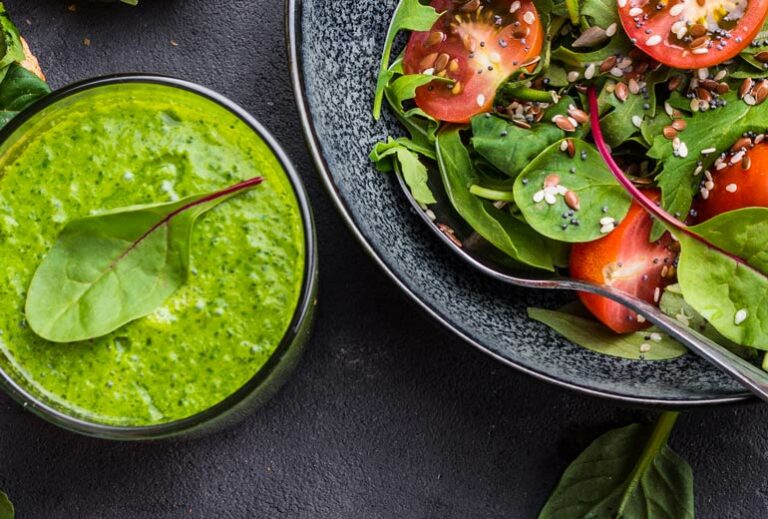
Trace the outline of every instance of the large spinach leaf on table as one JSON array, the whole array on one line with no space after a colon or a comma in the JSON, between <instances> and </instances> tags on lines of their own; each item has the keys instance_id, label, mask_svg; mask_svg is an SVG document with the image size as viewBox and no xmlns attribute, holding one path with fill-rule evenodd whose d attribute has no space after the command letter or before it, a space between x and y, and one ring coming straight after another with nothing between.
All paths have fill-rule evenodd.
<instances>
[{"instance_id":1,"label":"large spinach leaf on table","mask_svg":"<svg viewBox=\"0 0 768 519\"><path fill-rule=\"evenodd\" d=\"M0 519L14 519L14 508L12 504L8 498L6 494L0 491Z\"/></svg>"},{"instance_id":2,"label":"large spinach leaf on table","mask_svg":"<svg viewBox=\"0 0 768 519\"><path fill-rule=\"evenodd\" d=\"M693 475L690 466L666 444L678 413L663 413L653 428L637 424L607 432L596 440L567 468L553 493L539 515L539 519L694 519Z\"/></svg>"},{"instance_id":3,"label":"large spinach leaf on table","mask_svg":"<svg viewBox=\"0 0 768 519\"><path fill-rule=\"evenodd\" d=\"M50 93L50 89L46 83L33 73L27 70L16 63L12 63L8 68L0 85L0 128L6 124L22 110L38 99Z\"/></svg>"}]
</instances>

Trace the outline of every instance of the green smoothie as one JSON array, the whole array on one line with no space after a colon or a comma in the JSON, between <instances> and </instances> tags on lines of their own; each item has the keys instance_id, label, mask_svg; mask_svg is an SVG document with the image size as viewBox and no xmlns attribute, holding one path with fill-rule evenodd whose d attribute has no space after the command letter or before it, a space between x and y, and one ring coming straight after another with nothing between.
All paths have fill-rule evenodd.
<instances>
[{"instance_id":1,"label":"green smoothie","mask_svg":"<svg viewBox=\"0 0 768 519\"><path fill-rule=\"evenodd\" d=\"M68 414L103 424L137 426L165 423L194 415L225 399L251 379L268 360L288 328L301 295L305 262L304 233L300 209L289 181L276 157L254 131L228 110L196 94L167 86L135 83L100 87L76 94L37 114L0 151L0 365L21 387ZM132 322L105 337L83 342L56 345L38 338L24 323L25 296L34 272L68 220L112 209L174 200L195 194L211 192L255 176L263 176L266 182L225 202L203 215L196 225L192 239L191 270L188 282L151 315Z\"/></svg>"}]
</instances>

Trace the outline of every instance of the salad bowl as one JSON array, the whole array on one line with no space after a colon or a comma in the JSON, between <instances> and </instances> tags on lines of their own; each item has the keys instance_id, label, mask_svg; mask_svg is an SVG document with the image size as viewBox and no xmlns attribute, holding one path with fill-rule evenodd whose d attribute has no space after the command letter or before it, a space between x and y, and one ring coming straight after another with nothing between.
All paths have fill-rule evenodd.
<instances>
[{"instance_id":1,"label":"salad bowl","mask_svg":"<svg viewBox=\"0 0 768 519\"><path fill-rule=\"evenodd\" d=\"M341 213L366 250L403 291L440 322L469 343L506 364L544 380L579 392L632 404L666 407L686 407L744 401L751 396L733 380L701 359L689 354L672 360L660 361L631 360L599 354L576 346L539 323L527 318L527 307L554 308L575 297L570 292L546 292L510 286L484 274L451 252L444 241L434 237L403 193L395 175L378 173L367 157L376 142L402 132L396 120L387 113L377 122L371 112L379 58L395 0L340 3L327 0L291 0L288 7L288 24L293 82L306 136L320 174Z\"/></svg>"}]
</instances>

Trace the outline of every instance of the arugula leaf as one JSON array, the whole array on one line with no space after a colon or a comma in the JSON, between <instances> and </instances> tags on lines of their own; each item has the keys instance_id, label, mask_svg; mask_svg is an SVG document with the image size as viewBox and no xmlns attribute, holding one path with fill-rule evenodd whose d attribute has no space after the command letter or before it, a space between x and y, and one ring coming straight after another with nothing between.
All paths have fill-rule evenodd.
<instances>
[{"instance_id":1,"label":"arugula leaf","mask_svg":"<svg viewBox=\"0 0 768 519\"><path fill-rule=\"evenodd\" d=\"M527 222L538 232L550 238L571 243L591 241L602 237L600 220L605 217L613 217L617 223L625 217L631 204L631 198L617 181L593 146L578 139L571 139L575 150L575 157L571 158L569 154L561 150L561 142L553 144L532 161L517 178L514 186L515 200ZM561 187L575 194L579 203L579 209L575 211L566 203L565 196L553 193L555 202L551 204L542 196L546 180L552 175L557 175Z\"/></svg>"},{"instance_id":2,"label":"arugula leaf","mask_svg":"<svg viewBox=\"0 0 768 519\"><path fill-rule=\"evenodd\" d=\"M36 75L19 65L15 63L8 67L5 76L0 83L0 128L6 124L22 110L38 99L47 95L51 91L47 84Z\"/></svg>"},{"instance_id":3,"label":"arugula leaf","mask_svg":"<svg viewBox=\"0 0 768 519\"><path fill-rule=\"evenodd\" d=\"M378 143L370 154L370 158L379 170L384 172L391 171L393 168L402 175L414 198L418 203L425 205L437 203L427 183L428 173L426 168L419 159L418 149L414 150L411 140L402 138L395 140L389 137L386 143Z\"/></svg>"},{"instance_id":4,"label":"arugula leaf","mask_svg":"<svg viewBox=\"0 0 768 519\"><path fill-rule=\"evenodd\" d=\"M151 313L185 282L188 275L192 229L198 217L222 202L260 183L263 178L257 177L215 193L195 195L176 202L124 208L69 222L33 276L26 300L26 319L32 330L42 338L55 342L81 341L105 335L134 320Z\"/></svg>"},{"instance_id":5,"label":"arugula leaf","mask_svg":"<svg viewBox=\"0 0 768 519\"><path fill-rule=\"evenodd\" d=\"M539 515L539 519L590 518L596 519L639 518L694 519L693 475L690 466L666 444L678 413L666 412L662 414L653 428L635 424L608 432L598 438L567 468L553 493Z\"/></svg>"},{"instance_id":6,"label":"arugula leaf","mask_svg":"<svg viewBox=\"0 0 768 519\"><path fill-rule=\"evenodd\" d=\"M572 342L589 350L611 356L634 360L664 360L676 358L685 354L687 350L673 339L666 334L658 332L655 328L627 334L617 334L593 318L582 304L576 302L565 306L557 311L537 308L527 308L528 316L548 326ZM651 347L649 351L643 353L640 348L644 343ZM662 339L656 342L650 338L658 336Z\"/></svg>"},{"instance_id":7,"label":"arugula leaf","mask_svg":"<svg viewBox=\"0 0 768 519\"><path fill-rule=\"evenodd\" d=\"M375 93L373 109L373 115L376 120L380 118L383 95L385 88L394 74L389 65L392 47L396 35L402 30L427 31L435 24L442 14L435 11L432 7L421 4L419 0L400 0L391 20L384 44Z\"/></svg>"},{"instance_id":8,"label":"arugula leaf","mask_svg":"<svg viewBox=\"0 0 768 519\"><path fill-rule=\"evenodd\" d=\"M647 155L661 162L661 169L656 178L662 193L662 204L665 210L679 218L684 218L691 206L700 178L692 175L699 161L705 169L710 167L722 151L727 150L744 133L750 131L763 132L768 125L768 102L751 107L737 98L735 92L723 96L728 105L705 112L696 112L689 116L683 117L686 123L686 130L680 134L680 139L686 144L688 152L686 157L675 156L672 143L660 134L656 135ZM708 148L715 148L716 152L702 156L701 151ZM664 231L658 226L653 235L654 239L658 238Z\"/></svg>"},{"instance_id":9,"label":"arugula leaf","mask_svg":"<svg viewBox=\"0 0 768 519\"><path fill-rule=\"evenodd\" d=\"M14 508L12 504L8 498L6 494L0 491L0 519L14 519Z\"/></svg>"},{"instance_id":10,"label":"arugula leaf","mask_svg":"<svg viewBox=\"0 0 768 519\"><path fill-rule=\"evenodd\" d=\"M750 360L756 360L758 356L757 350L749 347L745 347L727 339L721 334L695 310L686 302L678 284L667 286L661 297L659 305L660 310L667 315L676 319L687 326L697 331L722 346L744 358Z\"/></svg>"},{"instance_id":11,"label":"arugula leaf","mask_svg":"<svg viewBox=\"0 0 768 519\"><path fill-rule=\"evenodd\" d=\"M546 240L527 225L506 211L498 209L489 202L475 196L468 189L474 182L474 166L467 150L461 140L460 131L463 127L455 126L448 126L438 134L437 141L438 164L445 189L451 203L462 218L483 238L515 260L534 267L549 270L554 270L551 252Z\"/></svg>"},{"instance_id":12,"label":"arugula leaf","mask_svg":"<svg viewBox=\"0 0 768 519\"><path fill-rule=\"evenodd\" d=\"M765 245L765 237L768 232L768 208L747 208L724 213L689 229L722 250L717 250L683 233L678 234L682 248L678 268L678 279L680 288L687 303L713 325L715 329L728 339L740 344L768 351L768 255ZM726 255L722 251L732 254L745 260L746 264Z\"/></svg>"}]
</instances>

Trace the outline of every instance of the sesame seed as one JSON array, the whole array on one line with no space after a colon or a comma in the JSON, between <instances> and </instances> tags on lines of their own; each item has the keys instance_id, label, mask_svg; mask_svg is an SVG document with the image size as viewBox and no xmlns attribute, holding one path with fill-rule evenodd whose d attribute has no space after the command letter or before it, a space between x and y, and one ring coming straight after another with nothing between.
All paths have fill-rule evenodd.
<instances>
[{"instance_id":1,"label":"sesame seed","mask_svg":"<svg viewBox=\"0 0 768 519\"><path fill-rule=\"evenodd\" d=\"M638 128L640 128L642 125L643 120L642 117L636 115L631 117L632 124Z\"/></svg>"},{"instance_id":2,"label":"sesame seed","mask_svg":"<svg viewBox=\"0 0 768 519\"><path fill-rule=\"evenodd\" d=\"M557 199L555 195L549 192L545 193L544 198L545 202L549 205L554 205L557 201Z\"/></svg>"},{"instance_id":3,"label":"sesame seed","mask_svg":"<svg viewBox=\"0 0 768 519\"><path fill-rule=\"evenodd\" d=\"M483 94L479 94L476 99L477 105L482 107L485 103L486 100L484 95Z\"/></svg>"},{"instance_id":4,"label":"sesame seed","mask_svg":"<svg viewBox=\"0 0 768 519\"><path fill-rule=\"evenodd\" d=\"M654 46L660 43L661 41L661 36L658 35L654 35L649 37L646 41L646 45L649 46Z\"/></svg>"},{"instance_id":5,"label":"sesame seed","mask_svg":"<svg viewBox=\"0 0 768 519\"><path fill-rule=\"evenodd\" d=\"M686 143L681 141L680 145L677 150L678 154L679 157L683 158L687 157L688 153L688 149Z\"/></svg>"},{"instance_id":6,"label":"sesame seed","mask_svg":"<svg viewBox=\"0 0 768 519\"><path fill-rule=\"evenodd\" d=\"M654 290L654 294L653 299L654 303L658 303L660 298L660 287L657 286Z\"/></svg>"},{"instance_id":7,"label":"sesame seed","mask_svg":"<svg viewBox=\"0 0 768 519\"><path fill-rule=\"evenodd\" d=\"M671 117L673 116L674 111L671 105L666 101L664 103L664 108L666 113Z\"/></svg>"},{"instance_id":8,"label":"sesame seed","mask_svg":"<svg viewBox=\"0 0 768 519\"><path fill-rule=\"evenodd\" d=\"M560 151L564 151L563 152L567 151L568 147L568 142L567 140L563 140L560 145Z\"/></svg>"},{"instance_id":9,"label":"sesame seed","mask_svg":"<svg viewBox=\"0 0 768 519\"><path fill-rule=\"evenodd\" d=\"M602 226L615 224L615 220L613 217L607 216L606 217L602 217L599 221L600 225Z\"/></svg>"},{"instance_id":10,"label":"sesame seed","mask_svg":"<svg viewBox=\"0 0 768 519\"><path fill-rule=\"evenodd\" d=\"M708 190L704 187L703 186L700 190L700 193L703 199L706 200L709 198L709 190Z\"/></svg>"},{"instance_id":11,"label":"sesame seed","mask_svg":"<svg viewBox=\"0 0 768 519\"><path fill-rule=\"evenodd\" d=\"M697 75L700 80L705 80L709 77L709 73L708 69L706 67L697 69Z\"/></svg>"},{"instance_id":12,"label":"sesame seed","mask_svg":"<svg viewBox=\"0 0 768 519\"><path fill-rule=\"evenodd\" d=\"M617 30L617 24L618 23L614 22L607 27L605 31L606 36L611 37L616 34Z\"/></svg>"},{"instance_id":13,"label":"sesame seed","mask_svg":"<svg viewBox=\"0 0 768 519\"><path fill-rule=\"evenodd\" d=\"M733 193L737 191L737 185L734 183L730 183L732 184L728 184L725 188L725 190L731 193Z\"/></svg>"},{"instance_id":14,"label":"sesame seed","mask_svg":"<svg viewBox=\"0 0 768 519\"><path fill-rule=\"evenodd\" d=\"M532 198L534 203L539 203L543 201L545 197L545 193L544 190L540 190L535 193Z\"/></svg>"},{"instance_id":15,"label":"sesame seed","mask_svg":"<svg viewBox=\"0 0 768 519\"><path fill-rule=\"evenodd\" d=\"M644 323L646 322L646 318L643 315L637 314L637 322L640 323Z\"/></svg>"},{"instance_id":16,"label":"sesame seed","mask_svg":"<svg viewBox=\"0 0 768 519\"><path fill-rule=\"evenodd\" d=\"M716 152L716 148L712 147L708 148L706 148L701 150L701 154L705 156L706 156L715 152Z\"/></svg>"},{"instance_id":17,"label":"sesame seed","mask_svg":"<svg viewBox=\"0 0 768 519\"><path fill-rule=\"evenodd\" d=\"M601 226L600 231L602 234L606 234L611 232L614 230L615 226L612 224L607 224L609 225L605 225Z\"/></svg>"},{"instance_id":18,"label":"sesame seed","mask_svg":"<svg viewBox=\"0 0 768 519\"><path fill-rule=\"evenodd\" d=\"M681 2L681 3L677 4L670 9L670 15L674 17L679 16L683 12L685 5L685 4Z\"/></svg>"},{"instance_id":19,"label":"sesame seed","mask_svg":"<svg viewBox=\"0 0 768 519\"><path fill-rule=\"evenodd\" d=\"M706 47L698 47L698 48L691 50L692 54L705 54L709 52L709 49Z\"/></svg>"},{"instance_id":20,"label":"sesame seed","mask_svg":"<svg viewBox=\"0 0 768 519\"><path fill-rule=\"evenodd\" d=\"M529 25L534 23L535 21L535 15L532 11L528 11L523 15L523 20Z\"/></svg>"},{"instance_id":21,"label":"sesame seed","mask_svg":"<svg viewBox=\"0 0 768 519\"><path fill-rule=\"evenodd\" d=\"M639 349L640 352L645 353L649 352L651 350L651 346L648 344L646 343L642 343Z\"/></svg>"},{"instance_id":22,"label":"sesame seed","mask_svg":"<svg viewBox=\"0 0 768 519\"><path fill-rule=\"evenodd\" d=\"M426 75L430 75L430 76L434 74L434 68L428 68L423 71L422 74Z\"/></svg>"},{"instance_id":23,"label":"sesame seed","mask_svg":"<svg viewBox=\"0 0 768 519\"><path fill-rule=\"evenodd\" d=\"M596 66L594 63L590 63L586 68L585 72L584 73L584 78L587 79L591 79L594 75L596 70Z\"/></svg>"},{"instance_id":24,"label":"sesame seed","mask_svg":"<svg viewBox=\"0 0 768 519\"><path fill-rule=\"evenodd\" d=\"M570 82L574 82L578 79L580 75L578 71L572 71L567 74L567 80Z\"/></svg>"},{"instance_id":25,"label":"sesame seed","mask_svg":"<svg viewBox=\"0 0 768 519\"><path fill-rule=\"evenodd\" d=\"M614 76L615 77L622 77L623 75L623 71L618 67L614 67L610 69L610 74Z\"/></svg>"},{"instance_id":26,"label":"sesame seed","mask_svg":"<svg viewBox=\"0 0 768 519\"><path fill-rule=\"evenodd\" d=\"M748 311L745 309L741 309L736 312L736 313L734 317L734 323L735 325L739 325L745 321L747 319L748 315Z\"/></svg>"},{"instance_id":27,"label":"sesame seed","mask_svg":"<svg viewBox=\"0 0 768 519\"><path fill-rule=\"evenodd\" d=\"M629 14L632 18L633 17L639 16L643 14L643 9L638 7L634 7L630 9Z\"/></svg>"},{"instance_id":28,"label":"sesame seed","mask_svg":"<svg viewBox=\"0 0 768 519\"><path fill-rule=\"evenodd\" d=\"M520 9L521 5L521 2L518 0L516 0L511 4L510 9L510 13L513 13Z\"/></svg>"},{"instance_id":29,"label":"sesame seed","mask_svg":"<svg viewBox=\"0 0 768 519\"><path fill-rule=\"evenodd\" d=\"M618 5L621 9L622 8L626 7L627 3L627 0L618 0Z\"/></svg>"},{"instance_id":30,"label":"sesame seed","mask_svg":"<svg viewBox=\"0 0 768 519\"><path fill-rule=\"evenodd\" d=\"M663 337L662 336L660 333L654 332L650 334L650 339L653 341L657 342L661 342Z\"/></svg>"}]
</instances>

